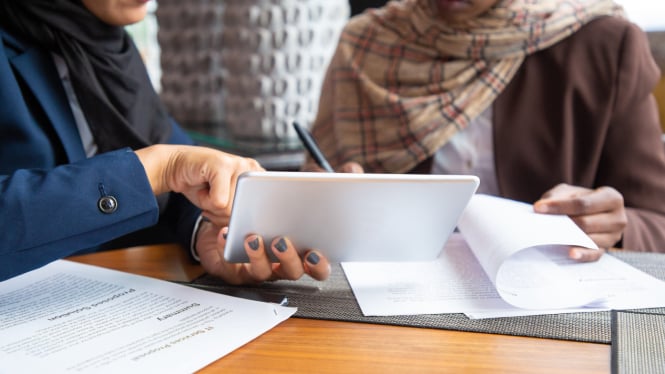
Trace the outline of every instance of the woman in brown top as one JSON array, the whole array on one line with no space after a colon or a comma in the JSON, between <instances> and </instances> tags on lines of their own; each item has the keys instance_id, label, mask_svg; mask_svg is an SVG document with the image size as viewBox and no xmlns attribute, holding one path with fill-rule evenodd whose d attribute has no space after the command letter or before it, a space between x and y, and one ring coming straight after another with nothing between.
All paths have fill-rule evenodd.
<instances>
[{"instance_id":1,"label":"woman in brown top","mask_svg":"<svg viewBox=\"0 0 665 374\"><path fill-rule=\"evenodd\" d=\"M313 134L333 167L361 166L366 172L469 173L481 176L481 192L533 203L537 212L569 215L602 248L619 247L632 250L665 252L665 155L656 105L651 93L660 76L641 29L624 19L622 8L608 0L401 0L352 18L343 32L325 79ZM572 248L569 256L586 262L600 257L601 252ZM303 168L312 169L310 159Z\"/></svg>"}]
</instances>

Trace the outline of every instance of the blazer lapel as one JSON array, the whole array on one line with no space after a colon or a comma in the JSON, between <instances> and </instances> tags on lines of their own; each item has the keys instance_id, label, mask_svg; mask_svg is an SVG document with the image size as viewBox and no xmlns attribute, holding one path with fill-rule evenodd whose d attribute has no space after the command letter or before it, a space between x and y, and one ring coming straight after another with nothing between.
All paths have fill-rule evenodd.
<instances>
[{"instance_id":1,"label":"blazer lapel","mask_svg":"<svg viewBox=\"0 0 665 374\"><path fill-rule=\"evenodd\" d=\"M42 106L45 112L63 145L69 161L72 162L86 158L80 136L63 87L50 55L33 48L29 48L11 58L10 62L17 72L24 80Z\"/></svg>"}]
</instances>

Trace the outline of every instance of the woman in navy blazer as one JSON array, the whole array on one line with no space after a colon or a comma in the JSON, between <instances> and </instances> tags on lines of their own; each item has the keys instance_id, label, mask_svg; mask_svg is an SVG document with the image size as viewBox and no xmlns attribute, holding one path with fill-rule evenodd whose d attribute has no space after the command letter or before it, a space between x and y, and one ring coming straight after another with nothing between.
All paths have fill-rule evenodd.
<instances>
[{"instance_id":1,"label":"woman in navy blazer","mask_svg":"<svg viewBox=\"0 0 665 374\"><path fill-rule=\"evenodd\" d=\"M117 0L0 0L0 281L73 254L120 246L144 244L140 237L161 241L175 239L192 250L207 271L233 283L253 282L282 277L296 279L306 272L318 279L327 278L329 271L327 260L317 252L309 251L302 260L286 238L274 238L271 248L282 262L279 266L271 266L261 237L255 234L248 237L246 246L252 260L250 264L228 264L223 261L224 225L228 222L235 180L245 170L262 170L256 161L193 145L191 139L163 110L138 53L122 26L142 20L146 12L146 1L137 1L129 5ZM118 46L119 53L107 51Z\"/></svg>"}]
</instances>

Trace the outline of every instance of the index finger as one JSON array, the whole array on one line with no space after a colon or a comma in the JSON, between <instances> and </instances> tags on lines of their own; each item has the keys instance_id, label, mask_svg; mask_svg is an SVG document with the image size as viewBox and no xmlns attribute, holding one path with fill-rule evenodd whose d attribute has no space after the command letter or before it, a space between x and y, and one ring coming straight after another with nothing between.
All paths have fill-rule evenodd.
<instances>
[{"instance_id":1,"label":"index finger","mask_svg":"<svg viewBox=\"0 0 665 374\"><path fill-rule=\"evenodd\" d=\"M280 237L274 238L270 246L274 255L279 259L279 265L274 270L276 275L281 278L293 280L299 279L304 273L304 266L298 253L289 239L281 235Z\"/></svg>"},{"instance_id":2,"label":"index finger","mask_svg":"<svg viewBox=\"0 0 665 374\"><path fill-rule=\"evenodd\" d=\"M199 199L201 203L201 208L210 212L212 216L227 215L230 213L230 206L231 198L235 185L235 174L223 168L217 168L216 165L206 165L204 171L206 174L206 186L198 191Z\"/></svg>"},{"instance_id":3,"label":"index finger","mask_svg":"<svg viewBox=\"0 0 665 374\"><path fill-rule=\"evenodd\" d=\"M542 199L534 203L534 210L539 213L562 214L573 216L593 214L606 211L611 210L614 204L603 191L596 190L589 193L563 197L553 197Z\"/></svg>"},{"instance_id":4,"label":"index finger","mask_svg":"<svg viewBox=\"0 0 665 374\"><path fill-rule=\"evenodd\" d=\"M262 171L264 170L256 160L249 158L243 158L236 156L231 157L224 155L227 158L221 158L221 165L214 170L210 171L211 175L207 192L207 196L201 197L207 199L208 206L206 209L209 213L211 217L219 217L226 218L226 222L231 214L238 179L243 172L250 171Z\"/></svg>"},{"instance_id":5,"label":"index finger","mask_svg":"<svg viewBox=\"0 0 665 374\"><path fill-rule=\"evenodd\" d=\"M315 250L308 250L303 258L305 272L309 275L314 279L319 280L323 280L327 279L330 275L331 271L331 266L327 258L319 252Z\"/></svg>"}]
</instances>

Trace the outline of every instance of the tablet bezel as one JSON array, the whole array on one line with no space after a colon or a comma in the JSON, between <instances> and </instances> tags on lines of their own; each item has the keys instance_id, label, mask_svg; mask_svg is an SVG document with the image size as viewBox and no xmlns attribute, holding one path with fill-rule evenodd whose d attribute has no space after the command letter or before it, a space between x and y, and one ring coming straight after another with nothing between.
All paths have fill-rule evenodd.
<instances>
[{"instance_id":1,"label":"tablet bezel","mask_svg":"<svg viewBox=\"0 0 665 374\"><path fill-rule=\"evenodd\" d=\"M267 245L277 236L287 236L301 253L310 248L319 249L331 262L354 261L418 261L435 259L454 229L461 213L478 187L479 179L472 175L361 174L337 173L265 171L244 173L238 178L224 253L225 260L236 263L249 261L244 246L244 238L251 233L262 235ZM278 261L270 249L266 249L272 261Z\"/></svg>"}]
</instances>

